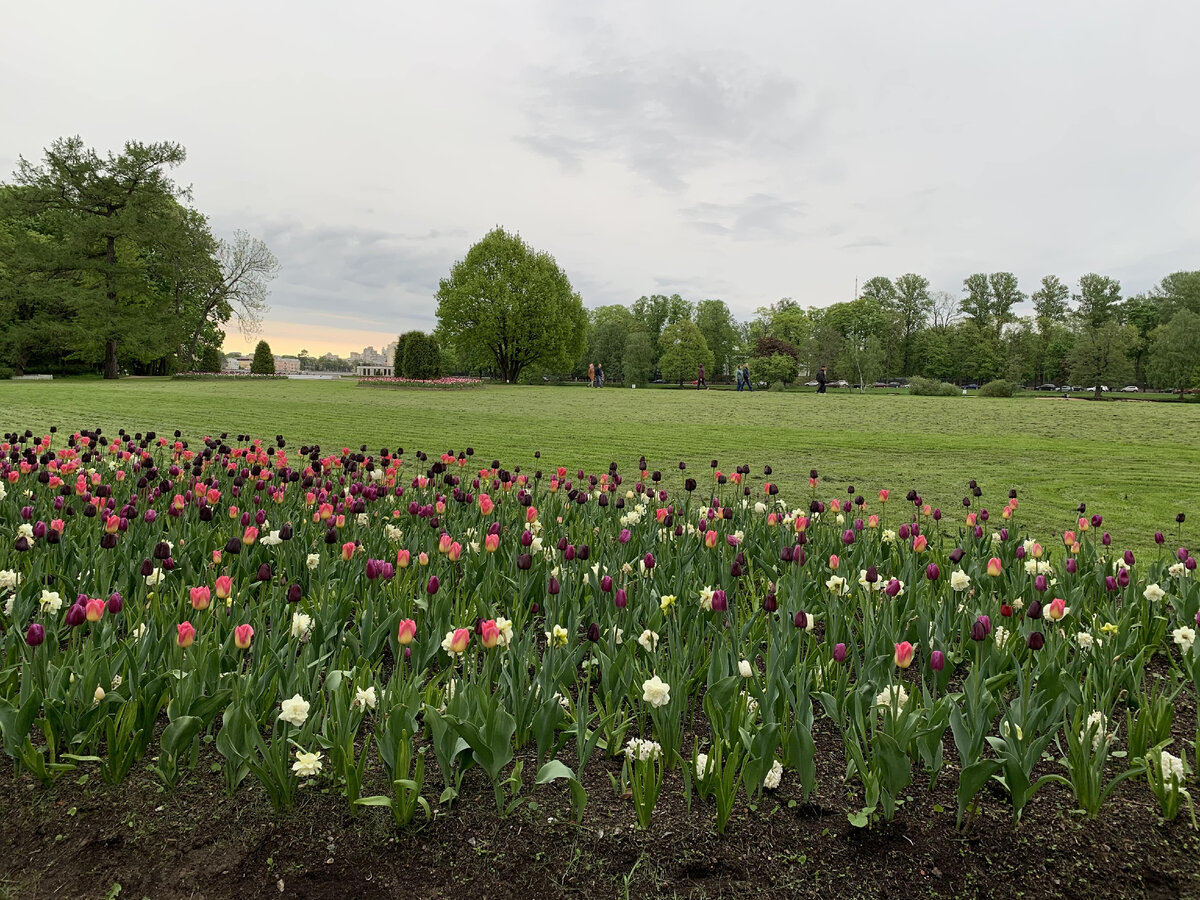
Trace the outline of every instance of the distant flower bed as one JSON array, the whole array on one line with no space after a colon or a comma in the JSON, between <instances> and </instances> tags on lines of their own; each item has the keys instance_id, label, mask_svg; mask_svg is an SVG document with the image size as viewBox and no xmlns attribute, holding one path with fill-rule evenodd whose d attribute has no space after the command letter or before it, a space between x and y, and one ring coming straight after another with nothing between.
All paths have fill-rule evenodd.
<instances>
[{"instance_id":1,"label":"distant flower bed","mask_svg":"<svg viewBox=\"0 0 1200 900\"><path fill-rule=\"evenodd\" d=\"M289 376L282 374L258 374L238 370L240 371L223 371L218 373L210 372L184 372L175 374L171 379L175 380L205 380L238 379L242 380L255 379L285 379Z\"/></svg>"},{"instance_id":2,"label":"distant flower bed","mask_svg":"<svg viewBox=\"0 0 1200 900\"><path fill-rule=\"evenodd\" d=\"M359 386L384 387L455 389L475 388L482 387L484 383L481 379L467 377L450 376L434 379L412 379L397 377L361 377L358 382Z\"/></svg>"}]
</instances>

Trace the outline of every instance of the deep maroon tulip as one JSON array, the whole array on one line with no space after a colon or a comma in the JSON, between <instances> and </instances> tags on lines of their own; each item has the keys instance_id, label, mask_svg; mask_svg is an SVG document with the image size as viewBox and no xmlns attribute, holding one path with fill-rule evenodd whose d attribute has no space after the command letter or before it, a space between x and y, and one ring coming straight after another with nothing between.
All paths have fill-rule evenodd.
<instances>
[{"instance_id":1,"label":"deep maroon tulip","mask_svg":"<svg viewBox=\"0 0 1200 900\"><path fill-rule=\"evenodd\" d=\"M934 650L931 654L929 663L931 670L939 672L943 670L945 665L945 660L944 653L939 650Z\"/></svg>"},{"instance_id":2,"label":"deep maroon tulip","mask_svg":"<svg viewBox=\"0 0 1200 900\"><path fill-rule=\"evenodd\" d=\"M909 536L909 526L906 524L900 524L897 530L897 536L899 541L906 541Z\"/></svg>"},{"instance_id":3,"label":"deep maroon tulip","mask_svg":"<svg viewBox=\"0 0 1200 900\"><path fill-rule=\"evenodd\" d=\"M855 541L855 533L851 528L844 531L842 538L842 543L847 546L852 545Z\"/></svg>"},{"instance_id":4,"label":"deep maroon tulip","mask_svg":"<svg viewBox=\"0 0 1200 900\"><path fill-rule=\"evenodd\" d=\"M714 591L712 601L712 609L715 611L725 611L727 608L727 598L726 593L722 590L719 589Z\"/></svg>"},{"instance_id":5,"label":"deep maroon tulip","mask_svg":"<svg viewBox=\"0 0 1200 900\"><path fill-rule=\"evenodd\" d=\"M942 514L940 508L935 508L932 513L932 517L934 521L938 521L942 518Z\"/></svg>"},{"instance_id":6,"label":"deep maroon tulip","mask_svg":"<svg viewBox=\"0 0 1200 900\"><path fill-rule=\"evenodd\" d=\"M115 534L107 534L107 533L101 536L100 545L102 549L110 550L116 547L117 537ZM25 549L28 549L27 544ZM19 546L17 549L21 549Z\"/></svg>"},{"instance_id":7,"label":"deep maroon tulip","mask_svg":"<svg viewBox=\"0 0 1200 900\"><path fill-rule=\"evenodd\" d=\"M20 510L20 516L24 521L28 521L32 520L34 512L33 507L28 505L22 507Z\"/></svg>"},{"instance_id":8,"label":"deep maroon tulip","mask_svg":"<svg viewBox=\"0 0 1200 900\"><path fill-rule=\"evenodd\" d=\"M517 568L520 570L530 570L532 563L532 556L527 553L521 553L517 559Z\"/></svg>"},{"instance_id":9,"label":"deep maroon tulip","mask_svg":"<svg viewBox=\"0 0 1200 900\"><path fill-rule=\"evenodd\" d=\"M983 641L987 636L988 632L984 625L978 620L972 624L970 635L973 641Z\"/></svg>"},{"instance_id":10,"label":"deep maroon tulip","mask_svg":"<svg viewBox=\"0 0 1200 900\"><path fill-rule=\"evenodd\" d=\"M561 589L560 583L556 577L551 576L548 585L548 593L551 595L557 595Z\"/></svg>"},{"instance_id":11,"label":"deep maroon tulip","mask_svg":"<svg viewBox=\"0 0 1200 900\"><path fill-rule=\"evenodd\" d=\"M767 612L775 612L778 608L778 603L776 595L773 592L769 592L764 599L763 604L763 609Z\"/></svg>"},{"instance_id":12,"label":"deep maroon tulip","mask_svg":"<svg viewBox=\"0 0 1200 900\"><path fill-rule=\"evenodd\" d=\"M686 492L692 492L696 490L697 484L695 479L690 477L685 479L685 484L684 484Z\"/></svg>"},{"instance_id":13,"label":"deep maroon tulip","mask_svg":"<svg viewBox=\"0 0 1200 900\"><path fill-rule=\"evenodd\" d=\"M1155 543L1161 545L1165 543L1165 535L1160 531L1156 531L1154 537Z\"/></svg>"},{"instance_id":14,"label":"deep maroon tulip","mask_svg":"<svg viewBox=\"0 0 1200 900\"><path fill-rule=\"evenodd\" d=\"M1187 549L1183 547L1179 547L1176 552L1176 556L1177 560L1181 562L1185 562L1189 554Z\"/></svg>"},{"instance_id":15,"label":"deep maroon tulip","mask_svg":"<svg viewBox=\"0 0 1200 900\"><path fill-rule=\"evenodd\" d=\"M878 582L879 578L876 566L872 565L866 569L864 579L869 584L874 584Z\"/></svg>"},{"instance_id":16,"label":"deep maroon tulip","mask_svg":"<svg viewBox=\"0 0 1200 900\"><path fill-rule=\"evenodd\" d=\"M793 617L794 626L799 629L806 630L809 622L807 615L804 611L797 611Z\"/></svg>"},{"instance_id":17,"label":"deep maroon tulip","mask_svg":"<svg viewBox=\"0 0 1200 900\"><path fill-rule=\"evenodd\" d=\"M290 523L286 523L279 529L279 538L283 541L288 541L292 539L293 535L293 528Z\"/></svg>"},{"instance_id":18,"label":"deep maroon tulip","mask_svg":"<svg viewBox=\"0 0 1200 900\"><path fill-rule=\"evenodd\" d=\"M142 561L140 569L141 575L144 577L148 577L153 574L154 568L152 561L148 559Z\"/></svg>"},{"instance_id":19,"label":"deep maroon tulip","mask_svg":"<svg viewBox=\"0 0 1200 900\"><path fill-rule=\"evenodd\" d=\"M520 540L521 546L526 547L530 547L533 541L533 535L531 531L526 530L521 533Z\"/></svg>"},{"instance_id":20,"label":"deep maroon tulip","mask_svg":"<svg viewBox=\"0 0 1200 900\"><path fill-rule=\"evenodd\" d=\"M854 524L854 528L855 532L860 532L864 529L865 525L863 518L856 518Z\"/></svg>"},{"instance_id":21,"label":"deep maroon tulip","mask_svg":"<svg viewBox=\"0 0 1200 900\"><path fill-rule=\"evenodd\" d=\"M1026 617L1033 620L1037 620L1043 618L1043 610L1041 602L1038 600L1034 600L1030 604L1026 613Z\"/></svg>"},{"instance_id":22,"label":"deep maroon tulip","mask_svg":"<svg viewBox=\"0 0 1200 900\"><path fill-rule=\"evenodd\" d=\"M607 575L601 577L600 582L600 588L602 592L611 592L613 588L613 581L611 577Z\"/></svg>"},{"instance_id":23,"label":"deep maroon tulip","mask_svg":"<svg viewBox=\"0 0 1200 900\"><path fill-rule=\"evenodd\" d=\"M1066 571L1072 574L1076 573L1078 567L1077 560L1073 557L1067 559L1065 566Z\"/></svg>"},{"instance_id":24,"label":"deep maroon tulip","mask_svg":"<svg viewBox=\"0 0 1200 900\"><path fill-rule=\"evenodd\" d=\"M847 648L845 643L840 642L835 645L833 652L833 658L836 662L840 663L844 662L847 656Z\"/></svg>"},{"instance_id":25,"label":"deep maroon tulip","mask_svg":"<svg viewBox=\"0 0 1200 900\"><path fill-rule=\"evenodd\" d=\"M1101 515L1095 513L1091 518L1091 526L1097 528L1101 526L1103 520Z\"/></svg>"},{"instance_id":26,"label":"deep maroon tulip","mask_svg":"<svg viewBox=\"0 0 1200 900\"><path fill-rule=\"evenodd\" d=\"M989 615L979 615L976 621L984 626L986 633L991 634L992 628Z\"/></svg>"},{"instance_id":27,"label":"deep maroon tulip","mask_svg":"<svg viewBox=\"0 0 1200 900\"><path fill-rule=\"evenodd\" d=\"M793 562L793 550L792 546L787 546L782 549L780 555L783 562Z\"/></svg>"},{"instance_id":28,"label":"deep maroon tulip","mask_svg":"<svg viewBox=\"0 0 1200 900\"><path fill-rule=\"evenodd\" d=\"M597 623L593 623L588 627L587 634L587 638L589 641L594 643L599 641L600 637L600 628Z\"/></svg>"},{"instance_id":29,"label":"deep maroon tulip","mask_svg":"<svg viewBox=\"0 0 1200 900\"><path fill-rule=\"evenodd\" d=\"M374 559L368 559L365 566L365 574L368 579L372 581L378 579L381 573L381 561ZM265 579L259 578L260 581Z\"/></svg>"},{"instance_id":30,"label":"deep maroon tulip","mask_svg":"<svg viewBox=\"0 0 1200 900\"><path fill-rule=\"evenodd\" d=\"M1123 568L1118 571L1116 581L1117 579L1117 584L1120 588L1124 588L1128 586L1130 582L1130 577L1128 569Z\"/></svg>"},{"instance_id":31,"label":"deep maroon tulip","mask_svg":"<svg viewBox=\"0 0 1200 900\"><path fill-rule=\"evenodd\" d=\"M1045 643L1045 636L1040 632L1035 631L1030 633L1026 643L1031 650L1037 651L1043 648Z\"/></svg>"},{"instance_id":32,"label":"deep maroon tulip","mask_svg":"<svg viewBox=\"0 0 1200 900\"><path fill-rule=\"evenodd\" d=\"M574 560L576 556L576 551L574 545L568 545L564 551L564 557L565 561L569 562Z\"/></svg>"},{"instance_id":33,"label":"deep maroon tulip","mask_svg":"<svg viewBox=\"0 0 1200 900\"><path fill-rule=\"evenodd\" d=\"M1178 524L1183 524L1186 519L1185 513L1181 512L1177 514L1176 520Z\"/></svg>"},{"instance_id":34,"label":"deep maroon tulip","mask_svg":"<svg viewBox=\"0 0 1200 900\"><path fill-rule=\"evenodd\" d=\"M885 594L893 598L899 594L901 588L901 584L899 580L895 578L891 578L884 590Z\"/></svg>"},{"instance_id":35,"label":"deep maroon tulip","mask_svg":"<svg viewBox=\"0 0 1200 900\"><path fill-rule=\"evenodd\" d=\"M1001 542L1007 541L1009 536L1008 528L1001 528L999 532L998 531Z\"/></svg>"},{"instance_id":36,"label":"deep maroon tulip","mask_svg":"<svg viewBox=\"0 0 1200 900\"><path fill-rule=\"evenodd\" d=\"M963 548L957 547L950 552L949 557L950 561L955 564L959 563L963 557L964 553Z\"/></svg>"},{"instance_id":37,"label":"deep maroon tulip","mask_svg":"<svg viewBox=\"0 0 1200 900\"><path fill-rule=\"evenodd\" d=\"M1115 592L1117 589L1117 583L1115 578L1111 575L1105 577L1105 587L1108 592Z\"/></svg>"},{"instance_id":38,"label":"deep maroon tulip","mask_svg":"<svg viewBox=\"0 0 1200 900\"><path fill-rule=\"evenodd\" d=\"M655 568L656 562L653 553L647 553L644 557L643 562L647 570Z\"/></svg>"},{"instance_id":39,"label":"deep maroon tulip","mask_svg":"<svg viewBox=\"0 0 1200 900\"><path fill-rule=\"evenodd\" d=\"M730 565L730 573L732 577L737 578L742 577L744 573L742 563L736 560Z\"/></svg>"},{"instance_id":40,"label":"deep maroon tulip","mask_svg":"<svg viewBox=\"0 0 1200 900\"><path fill-rule=\"evenodd\" d=\"M36 647L40 645L44 642L45 636L44 626L38 623L31 623L27 629L25 637L26 643L31 647Z\"/></svg>"},{"instance_id":41,"label":"deep maroon tulip","mask_svg":"<svg viewBox=\"0 0 1200 900\"><path fill-rule=\"evenodd\" d=\"M627 529L622 529L618 536L619 543L624 544L628 543L631 538L631 532Z\"/></svg>"},{"instance_id":42,"label":"deep maroon tulip","mask_svg":"<svg viewBox=\"0 0 1200 900\"><path fill-rule=\"evenodd\" d=\"M1018 545L1015 552L1015 556L1017 560L1022 560L1026 557L1026 553L1023 545Z\"/></svg>"},{"instance_id":43,"label":"deep maroon tulip","mask_svg":"<svg viewBox=\"0 0 1200 900\"><path fill-rule=\"evenodd\" d=\"M427 594L431 596L436 594L440 586L440 582L437 576L435 575L430 577L427 583L426 590Z\"/></svg>"},{"instance_id":44,"label":"deep maroon tulip","mask_svg":"<svg viewBox=\"0 0 1200 900\"><path fill-rule=\"evenodd\" d=\"M270 564L264 563L259 566L257 573L257 580L260 582L266 582L270 580L272 576Z\"/></svg>"},{"instance_id":45,"label":"deep maroon tulip","mask_svg":"<svg viewBox=\"0 0 1200 900\"><path fill-rule=\"evenodd\" d=\"M69 609L64 620L69 627L76 627L83 624L86 620L86 611L84 606L78 603L74 603Z\"/></svg>"},{"instance_id":46,"label":"deep maroon tulip","mask_svg":"<svg viewBox=\"0 0 1200 900\"><path fill-rule=\"evenodd\" d=\"M235 555L239 555L241 551L241 541L235 537L231 537L227 542L224 551L226 554Z\"/></svg>"},{"instance_id":47,"label":"deep maroon tulip","mask_svg":"<svg viewBox=\"0 0 1200 900\"><path fill-rule=\"evenodd\" d=\"M1111 545L1111 536L1108 532L1104 532L1101 538L1101 542L1103 546L1107 547Z\"/></svg>"},{"instance_id":48,"label":"deep maroon tulip","mask_svg":"<svg viewBox=\"0 0 1200 900\"><path fill-rule=\"evenodd\" d=\"M627 603L627 595L625 589L622 588L618 588L615 593L615 600L614 600L616 607L622 609L626 607Z\"/></svg>"},{"instance_id":49,"label":"deep maroon tulip","mask_svg":"<svg viewBox=\"0 0 1200 900\"><path fill-rule=\"evenodd\" d=\"M935 581L939 579L940 575L940 569L936 563L929 563L926 569L926 576L929 581Z\"/></svg>"},{"instance_id":50,"label":"deep maroon tulip","mask_svg":"<svg viewBox=\"0 0 1200 900\"><path fill-rule=\"evenodd\" d=\"M1130 566L1134 565L1135 561L1135 557L1131 550L1127 549L1124 553L1123 558L1126 566Z\"/></svg>"},{"instance_id":51,"label":"deep maroon tulip","mask_svg":"<svg viewBox=\"0 0 1200 900\"><path fill-rule=\"evenodd\" d=\"M154 559L160 560L164 560L171 555L171 549L169 544L164 541L160 541L155 546L153 553Z\"/></svg>"},{"instance_id":52,"label":"deep maroon tulip","mask_svg":"<svg viewBox=\"0 0 1200 900\"><path fill-rule=\"evenodd\" d=\"M37 521L33 527L33 534L36 539L42 539L46 536L47 528L45 521Z\"/></svg>"},{"instance_id":53,"label":"deep maroon tulip","mask_svg":"<svg viewBox=\"0 0 1200 900\"><path fill-rule=\"evenodd\" d=\"M1194 571L1196 568L1196 562L1195 558L1189 555L1187 559L1184 562L1185 568L1189 571Z\"/></svg>"},{"instance_id":54,"label":"deep maroon tulip","mask_svg":"<svg viewBox=\"0 0 1200 900\"><path fill-rule=\"evenodd\" d=\"M120 613L123 607L123 600L121 594L117 592L110 593L107 603L107 610L110 615L115 615Z\"/></svg>"}]
</instances>

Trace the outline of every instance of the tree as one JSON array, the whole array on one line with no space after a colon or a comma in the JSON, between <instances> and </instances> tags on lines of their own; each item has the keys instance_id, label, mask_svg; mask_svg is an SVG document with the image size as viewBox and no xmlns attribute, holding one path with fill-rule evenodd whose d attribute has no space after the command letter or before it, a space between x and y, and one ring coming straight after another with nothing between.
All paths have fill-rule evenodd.
<instances>
[{"instance_id":1,"label":"tree","mask_svg":"<svg viewBox=\"0 0 1200 900\"><path fill-rule=\"evenodd\" d=\"M1130 326L1123 326L1114 321L1110 321L1105 324L1085 327L1078 336L1069 358L1071 380L1076 384L1094 386L1094 399L1101 399L1102 385L1124 383L1132 376L1133 368L1128 355L1128 350L1136 338L1136 331Z\"/></svg>"},{"instance_id":2,"label":"tree","mask_svg":"<svg viewBox=\"0 0 1200 900\"><path fill-rule=\"evenodd\" d=\"M733 355L738 336L734 317L725 302L718 300L703 300L696 305L695 321L713 355L714 363L714 374L729 374L733 362Z\"/></svg>"},{"instance_id":3,"label":"tree","mask_svg":"<svg viewBox=\"0 0 1200 900\"><path fill-rule=\"evenodd\" d=\"M894 305L897 299L897 288L890 279L884 276L877 276L865 281L859 297L868 298L881 308L888 308Z\"/></svg>"},{"instance_id":4,"label":"tree","mask_svg":"<svg viewBox=\"0 0 1200 900\"><path fill-rule=\"evenodd\" d=\"M945 291L935 291L930 296L929 328L939 331L944 331L955 324L958 320L960 313L960 304L958 300L952 293Z\"/></svg>"},{"instance_id":5,"label":"tree","mask_svg":"<svg viewBox=\"0 0 1200 900\"><path fill-rule=\"evenodd\" d=\"M964 280L964 289L968 296L960 301L960 311L980 328L987 328L992 324L991 289L987 274L977 273L969 276Z\"/></svg>"},{"instance_id":6,"label":"tree","mask_svg":"<svg viewBox=\"0 0 1200 900\"><path fill-rule=\"evenodd\" d=\"M865 295L853 301L832 305L826 309L825 322L840 332L843 338L839 363L857 381L860 391L865 390L866 383L873 383L881 373L886 360L884 347L879 335L887 325L889 317L886 309L877 300Z\"/></svg>"},{"instance_id":7,"label":"tree","mask_svg":"<svg viewBox=\"0 0 1200 900\"><path fill-rule=\"evenodd\" d=\"M1042 277L1041 287L1031 295L1039 332L1045 335L1053 324L1066 324L1070 289L1053 274Z\"/></svg>"},{"instance_id":8,"label":"tree","mask_svg":"<svg viewBox=\"0 0 1200 900\"><path fill-rule=\"evenodd\" d=\"M915 336L925 325L932 307L928 278L908 272L895 280L895 303L902 332L903 354L902 374L906 376L912 374L913 345Z\"/></svg>"},{"instance_id":9,"label":"tree","mask_svg":"<svg viewBox=\"0 0 1200 900\"><path fill-rule=\"evenodd\" d=\"M1077 304L1077 314L1085 327L1098 328L1108 323L1115 317L1121 297L1119 282L1106 276L1091 273L1079 277L1080 292L1074 298Z\"/></svg>"},{"instance_id":10,"label":"tree","mask_svg":"<svg viewBox=\"0 0 1200 900\"><path fill-rule=\"evenodd\" d=\"M210 345L204 348L204 351L199 362L198 371L209 373L219 373L222 368L222 361L218 349L214 346Z\"/></svg>"},{"instance_id":11,"label":"tree","mask_svg":"<svg viewBox=\"0 0 1200 900\"><path fill-rule=\"evenodd\" d=\"M265 340L260 340L256 346L251 363L251 374L266 374L271 375L275 374L275 364L274 357L268 344Z\"/></svg>"},{"instance_id":12,"label":"tree","mask_svg":"<svg viewBox=\"0 0 1200 900\"><path fill-rule=\"evenodd\" d=\"M402 334L398 337L393 362L393 372L395 377L411 377L406 367L406 359L408 344L415 336L419 336L422 333L418 331L410 331Z\"/></svg>"},{"instance_id":13,"label":"tree","mask_svg":"<svg viewBox=\"0 0 1200 900\"><path fill-rule=\"evenodd\" d=\"M441 280L437 294L438 332L447 342L476 361L491 361L507 382L516 382L524 368L535 364L545 368L561 367L568 370L582 352L587 328L587 317L580 298L550 254L532 249L519 237L496 227L470 249L465 258L455 263L449 277Z\"/></svg>"},{"instance_id":14,"label":"tree","mask_svg":"<svg viewBox=\"0 0 1200 900\"><path fill-rule=\"evenodd\" d=\"M1025 299L1025 295L1019 290L1017 277L1009 272L1000 272L989 275L989 283L991 300L989 310L996 331L998 335L1003 331L1004 326L1010 322L1013 318L1012 308Z\"/></svg>"},{"instance_id":15,"label":"tree","mask_svg":"<svg viewBox=\"0 0 1200 900\"><path fill-rule=\"evenodd\" d=\"M441 376L441 358L438 343L433 336L419 331L414 331L407 334L407 340L404 344L404 356L403 363L404 377L419 380L432 380Z\"/></svg>"},{"instance_id":16,"label":"tree","mask_svg":"<svg viewBox=\"0 0 1200 900\"><path fill-rule=\"evenodd\" d=\"M165 305L167 298L155 297L148 287L142 251L170 228L176 198L184 194L166 175L166 171L183 163L187 154L179 144L127 142L121 154L102 158L77 137L56 140L45 152L44 162L37 166L20 157L15 175L16 184L28 189L15 195L22 209L58 232L52 260L47 257L45 269L65 276L59 283L82 333L102 352L105 379L119 377L118 350L128 341L135 351L150 344L147 326L168 319L152 307Z\"/></svg>"},{"instance_id":17,"label":"tree","mask_svg":"<svg viewBox=\"0 0 1200 900\"><path fill-rule=\"evenodd\" d=\"M626 343L629 335L629 330L626 326L612 322L589 328L586 353L583 363L584 370L588 362L597 364L603 367L606 381L621 381Z\"/></svg>"},{"instance_id":18,"label":"tree","mask_svg":"<svg viewBox=\"0 0 1200 900\"><path fill-rule=\"evenodd\" d=\"M713 356L707 345L703 335L695 324L686 318L665 327L659 340L662 352L659 363L664 381L682 383L697 376L700 365L704 365L706 372L711 372L713 365Z\"/></svg>"},{"instance_id":19,"label":"tree","mask_svg":"<svg viewBox=\"0 0 1200 900\"><path fill-rule=\"evenodd\" d=\"M1148 373L1156 386L1172 388L1181 392L1200 383L1200 315L1185 308L1177 312L1168 325L1160 327L1155 332L1147 367Z\"/></svg>"},{"instance_id":20,"label":"tree","mask_svg":"<svg viewBox=\"0 0 1200 900\"><path fill-rule=\"evenodd\" d=\"M655 367L659 367L659 360L662 351L659 339L665 327L679 321L692 318L693 310L692 305L676 294L670 296L660 295L643 296L631 305L630 309L636 324L642 328L648 335L655 352Z\"/></svg>"},{"instance_id":21,"label":"tree","mask_svg":"<svg viewBox=\"0 0 1200 900\"><path fill-rule=\"evenodd\" d=\"M1127 299L1120 307L1117 314L1121 320L1135 329L1137 336L1131 350L1134 366L1134 380L1140 382L1144 380L1143 371L1143 362L1151 344L1153 334L1160 324L1161 307L1155 300L1144 295L1138 295Z\"/></svg>"},{"instance_id":22,"label":"tree","mask_svg":"<svg viewBox=\"0 0 1200 900\"><path fill-rule=\"evenodd\" d=\"M1161 305L1163 312L1162 321L1169 321L1181 308L1200 314L1200 271L1181 271L1166 276L1152 292L1152 297Z\"/></svg>"},{"instance_id":23,"label":"tree","mask_svg":"<svg viewBox=\"0 0 1200 900\"><path fill-rule=\"evenodd\" d=\"M654 370L654 350L651 344L649 335L643 331L636 331L628 335L624 349L622 371L625 380L631 384L646 384L651 380Z\"/></svg>"}]
</instances>

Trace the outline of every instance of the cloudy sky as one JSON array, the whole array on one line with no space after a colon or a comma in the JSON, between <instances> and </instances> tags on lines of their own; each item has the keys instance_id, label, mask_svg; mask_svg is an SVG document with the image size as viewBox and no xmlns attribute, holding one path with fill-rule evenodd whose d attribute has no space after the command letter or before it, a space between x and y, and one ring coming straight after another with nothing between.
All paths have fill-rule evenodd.
<instances>
[{"instance_id":1,"label":"cloudy sky","mask_svg":"<svg viewBox=\"0 0 1200 900\"><path fill-rule=\"evenodd\" d=\"M264 239L283 263L263 333L277 352L347 352L434 324L436 282L489 229L499 224L556 257L590 308L659 292L725 300L740 319L785 295L810 306L851 299L856 279L915 271L955 294L971 271L1014 270L1027 293L1048 272L1072 282L1089 270L1117 276L1129 294L1145 290L1170 271L1200 268L1200 118L1193 113L1200 79L1200 5L1193 2L863 2L851 4L523 0L507 3L321 2L91 3L7 4L0 29L0 174L12 173L18 154L35 159L54 138L77 133L99 150L118 149L126 139L179 141L189 154L178 175L220 236L241 228ZM249 346L235 331L226 349Z\"/></svg>"}]
</instances>

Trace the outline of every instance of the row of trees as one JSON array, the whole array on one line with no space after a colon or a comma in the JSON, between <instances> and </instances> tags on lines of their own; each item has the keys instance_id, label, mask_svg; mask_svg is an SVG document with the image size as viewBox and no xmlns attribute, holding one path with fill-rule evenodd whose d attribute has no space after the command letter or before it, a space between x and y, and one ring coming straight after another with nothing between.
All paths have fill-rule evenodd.
<instances>
[{"instance_id":1,"label":"row of trees","mask_svg":"<svg viewBox=\"0 0 1200 900\"><path fill-rule=\"evenodd\" d=\"M204 215L189 205L190 192L173 181L169 173L183 163L187 153L179 144L127 142L120 153L101 156L76 137L55 140L38 165L21 158L11 183L0 184L0 368L19 374L32 367L42 371L102 371L106 378L116 378L121 370L150 374L205 367L222 344L225 326L233 319L248 336L256 331L267 308L268 285L278 271L278 261L262 241L240 232L229 241L215 238Z\"/></svg>"}]
</instances>

